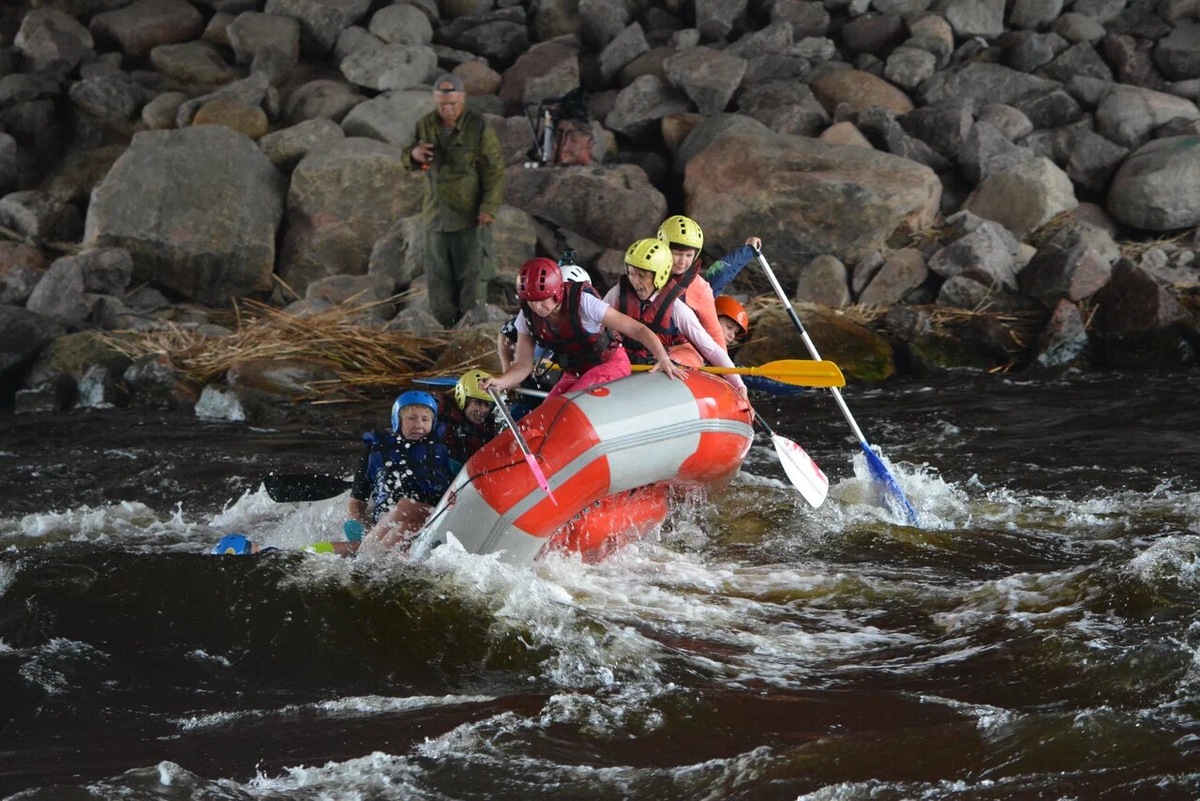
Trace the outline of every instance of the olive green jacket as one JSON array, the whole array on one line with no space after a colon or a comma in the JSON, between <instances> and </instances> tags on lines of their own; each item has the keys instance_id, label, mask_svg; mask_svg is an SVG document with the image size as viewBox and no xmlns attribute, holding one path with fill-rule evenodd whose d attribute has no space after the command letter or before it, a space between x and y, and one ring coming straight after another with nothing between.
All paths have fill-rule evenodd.
<instances>
[{"instance_id":1,"label":"olive green jacket","mask_svg":"<svg viewBox=\"0 0 1200 801\"><path fill-rule=\"evenodd\" d=\"M426 190L421 212L421 220L430 230L455 231L475 226L479 214L485 212L496 216L503 201L505 166L497 136L480 113L465 108L450 136L443 136L441 119L435 110L418 120L413 137L406 150L406 168L420 171L421 165L412 160L411 151L419 142L432 142L436 146L433 161L427 173Z\"/></svg>"}]
</instances>

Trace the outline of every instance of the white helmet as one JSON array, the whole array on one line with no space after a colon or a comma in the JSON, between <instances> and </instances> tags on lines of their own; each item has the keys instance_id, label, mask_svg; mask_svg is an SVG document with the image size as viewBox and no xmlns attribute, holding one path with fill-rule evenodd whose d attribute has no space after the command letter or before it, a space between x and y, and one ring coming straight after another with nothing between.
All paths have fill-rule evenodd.
<instances>
[{"instance_id":1,"label":"white helmet","mask_svg":"<svg viewBox=\"0 0 1200 801\"><path fill-rule=\"evenodd\" d=\"M581 283L591 283L591 277L584 268L575 264L561 266L562 277L566 281Z\"/></svg>"}]
</instances>

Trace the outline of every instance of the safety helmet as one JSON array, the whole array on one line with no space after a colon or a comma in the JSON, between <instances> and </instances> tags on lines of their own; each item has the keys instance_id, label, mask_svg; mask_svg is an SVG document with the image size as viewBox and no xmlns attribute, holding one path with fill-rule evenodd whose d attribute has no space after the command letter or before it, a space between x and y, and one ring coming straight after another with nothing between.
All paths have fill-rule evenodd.
<instances>
[{"instance_id":1,"label":"safety helmet","mask_svg":"<svg viewBox=\"0 0 1200 801\"><path fill-rule=\"evenodd\" d=\"M401 428L400 423L400 413L403 408L410 405L424 405L432 410L434 418L434 425L436 425L438 412L438 404L436 398L430 393L420 390L410 390L400 394L395 400L392 408L391 417L392 429L394 433L399 433Z\"/></svg>"},{"instance_id":2,"label":"safety helmet","mask_svg":"<svg viewBox=\"0 0 1200 801\"><path fill-rule=\"evenodd\" d=\"M225 534L221 539L210 551L211 554L218 555L247 555L253 553L253 544L245 535L238 533Z\"/></svg>"},{"instance_id":3,"label":"safety helmet","mask_svg":"<svg viewBox=\"0 0 1200 801\"><path fill-rule=\"evenodd\" d=\"M717 317L723 316L728 317L736 323L741 329L742 335L748 334L749 324L749 317L742 304L730 296L726 295L719 295L713 299Z\"/></svg>"},{"instance_id":4,"label":"safety helmet","mask_svg":"<svg viewBox=\"0 0 1200 801\"><path fill-rule=\"evenodd\" d=\"M657 233L657 238L671 245L679 245L696 249L698 251L702 250L704 241L702 229L693 219L680 215L675 215L665 220L660 226Z\"/></svg>"},{"instance_id":5,"label":"safety helmet","mask_svg":"<svg viewBox=\"0 0 1200 801\"><path fill-rule=\"evenodd\" d=\"M591 278L587 271L581 266L574 264L568 265L561 265L560 270L564 281L579 283L591 283Z\"/></svg>"},{"instance_id":6,"label":"safety helmet","mask_svg":"<svg viewBox=\"0 0 1200 801\"><path fill-rule=\"evenodd\" d=\"M665 242L658 239L647 238L638 240L627 249L624 260L627 265L654 272L654 280L653 285L656 290L665 286L671 274L672 262L668 246Z\"/></svg>"},{"instance_id":7,"label":"safety helmet","mask_svg":"<svg viewBox=\"0 0 1200 801\"><path fill-rule=\"evenodd\" d=\"M520 300L528 302L553 298L556 301L561 301L564 291L562 274L557 264L551 259L544 257L529 259L521 268L517 282L517 295Z\"/></svg>"},{"instance_id":8,"label":"safety helmet","mask_svg":"<svg viewBox=\"0 0 1200 801\"><path fill-rule=\"evenodd\" d=\"M488 391L480 386L480 381L494 377L489 373L481 370L471 370L461 376L458 380L453 391L455 402L460 410L464 410L469 399L477 399L489 402L495 401Z\"/></svg>"}]
</instances>

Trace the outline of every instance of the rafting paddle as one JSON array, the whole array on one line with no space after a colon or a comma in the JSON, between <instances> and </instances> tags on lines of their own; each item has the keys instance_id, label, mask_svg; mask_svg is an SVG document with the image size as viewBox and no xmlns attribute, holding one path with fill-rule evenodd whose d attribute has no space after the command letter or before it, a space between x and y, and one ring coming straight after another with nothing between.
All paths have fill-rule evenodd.
<instances>
[{"instance_id":1,"label":"rafting paddle","mask_svg":"<svg viewBox=\"0 0 1200 801\"><path fill-rule=\"evenodd\" d=\"M854 419L837 386L845 384L828 385L832 394L842 413L858 440L865 456L872 476L883 484L896 504L905 514L910 524L915 526L919 525L917 514L893 476L878 454L871 447ZM814 344L760 249L756 248L755 252L759 263L778 297L785 307L793 324L799 332L809 354L817 361L821 358Z\"/></svg>"},{"instance_id":2,"label":"rafting paddle","mask_svg":"<svg viewBox=\"0 0 1200 801\"><path fill-rule=\"evenodd\" d=\"M557 502L551 490L547 480L519 429L500 393L492 387L488 386L488 391L495 403L497 409L512 432L514 437L537 481L540 487L556 506Z\"/></svg>"},{"instance_id":3,"label":"rafting paddle","mask_svg":"<svg viewBox=\"0 0 1200 801\"><path fill-rule=\"evenodd\" d=\"M271 473L262 481L269 497L274 501L283 503L321 500L337 496L349 488L353 482L327 474L279 474Z\"/></svg>"},{"instance_id":4,"label":"rafting paddle","mask_svg":"<svg viewBox=\"0 0 1200 801\"><path fill-rule=\"evenodd\" d=\"M843 386L845 381L839 367L833 362L818 360L801 359L773 361L757 367L731 367L705 366L690 368L713 374L734 374L767 377L783 383L802 386L825 387L834 387ZM632 365L633 372L654 370L654 365Z\"/></svg>"},{"instance_id":5,"label":"rafting paddle","mask_svg":"<svg viewBox=\"0 0 1200 801\"><path fill-rule=\"evenodd\" d=\"M778 435L762 416L755 412L755 419L769 436L787 476L793 485L813 508L820 507L828 495L830 481L802 447L793 441Z\"/></svg>"}]
</instances>

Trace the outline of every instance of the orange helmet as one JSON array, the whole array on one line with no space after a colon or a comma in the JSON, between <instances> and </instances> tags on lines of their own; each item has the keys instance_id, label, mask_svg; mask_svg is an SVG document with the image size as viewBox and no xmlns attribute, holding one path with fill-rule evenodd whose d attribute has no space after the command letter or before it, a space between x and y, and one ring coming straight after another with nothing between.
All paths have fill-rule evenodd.
<instances>
[{"instance_id":1,"label":"orange helmet","mask_svg":"<svg viewBox=\"0 0 1200 801\"><path fill-rule=\"evenodd\" d=\"M749 325L749 317L742 304L730 296L726 295L719 295L713 299L717 317L723 316L728 317L740 327L743 336L748 333Z\"/></svg>"}]
</instances>

